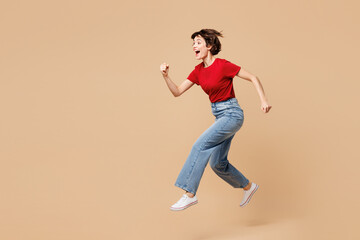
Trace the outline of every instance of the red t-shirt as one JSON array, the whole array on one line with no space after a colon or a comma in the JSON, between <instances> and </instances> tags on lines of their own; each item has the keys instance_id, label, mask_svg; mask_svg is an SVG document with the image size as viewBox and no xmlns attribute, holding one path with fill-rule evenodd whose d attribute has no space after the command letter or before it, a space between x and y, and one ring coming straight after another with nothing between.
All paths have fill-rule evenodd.
<instances>
[{"instance_id":1,"label":"red t-shirt","mask_svg":"<svg viewBox=\"0 0 360 240\"><path fill-rule=\"evenodd\" d=\"M205 93L207 93L211 102L217 102L226 100L235 97L233 86L233 79L239 71L241 67L230 62L224 59L216 58L213 63L209 66L205 68L203 62L195 66L195 68L189 75L187 79L201 86Z\"/></svg>"}]
</instances>

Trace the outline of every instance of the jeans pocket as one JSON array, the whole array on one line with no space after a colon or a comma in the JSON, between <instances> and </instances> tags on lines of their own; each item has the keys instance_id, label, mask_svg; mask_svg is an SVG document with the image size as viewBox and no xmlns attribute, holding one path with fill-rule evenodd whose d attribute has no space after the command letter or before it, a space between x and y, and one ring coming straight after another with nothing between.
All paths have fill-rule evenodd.
<instances>
[{"instance_id":1,"label":"jeans pocket","mask_svg":"<svg viewBox=\"0 0 360 240\"><path fill-rule=\"evenodd\" d=\"M244 119L244 114L242 109L240 109L236 108L236 109L231 111L230 114L230 116L242 122Z\"/></svg>"}]
</instances>

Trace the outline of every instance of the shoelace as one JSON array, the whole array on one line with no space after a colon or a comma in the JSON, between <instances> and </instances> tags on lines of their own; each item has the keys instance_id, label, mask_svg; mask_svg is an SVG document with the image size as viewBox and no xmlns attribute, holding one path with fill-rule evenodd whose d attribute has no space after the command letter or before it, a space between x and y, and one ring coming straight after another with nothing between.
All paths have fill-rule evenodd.
<instances>
[{"instance_id":1,"label":"shoelace","mask_svg":"<svg viewBox=\"0 0 360 240\"><path fill-rule=\"evenodd\" d=\"M185 200L189 197L186 195L187 194L183 195L179 201L180 202Z\"/></svg>"}]
</instances>

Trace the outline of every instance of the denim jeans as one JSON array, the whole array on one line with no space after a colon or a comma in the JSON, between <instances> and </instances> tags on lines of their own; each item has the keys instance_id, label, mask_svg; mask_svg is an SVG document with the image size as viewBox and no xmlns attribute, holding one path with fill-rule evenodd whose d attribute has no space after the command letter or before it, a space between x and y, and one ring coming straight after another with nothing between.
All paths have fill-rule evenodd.
<instances>
[{"instance_id":1,"label":"denim jeans","mask_svg":"<svg viewBox=\"0 0 360 240\"><path fill-rule=\"evenodd\" d=\"M228 162L228 154L231 142L235 134L242 126L244 119L244 114L236 98L231 98L227 100L219 102L211 103L212 114L216 117L215 121L197 140L192 147L191 151L181 170L175 183L176 186L189 192L196 194L199 184L206 166L209 161L211 167L216 174L234 188L243 188L248 185L249 180L232 165Z\"/></svg>"}]
</instances>

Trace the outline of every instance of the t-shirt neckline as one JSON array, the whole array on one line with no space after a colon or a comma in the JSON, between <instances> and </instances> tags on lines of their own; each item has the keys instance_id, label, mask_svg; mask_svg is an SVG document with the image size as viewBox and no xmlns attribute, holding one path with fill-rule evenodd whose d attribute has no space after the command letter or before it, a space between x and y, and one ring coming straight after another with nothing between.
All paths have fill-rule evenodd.
<instances>
[{"instance_id":1,"label":"t-shirt neckline","mask_svg":"<svg viewBox=\"0 0 360 240\"><path fill-rule=\"evenodd\" d=\"M203 69L207 69L214 65L215 61L217 61L218 58L215 58L215 59L211 65L207 67L204 67L204 61L202 64Z\"/></svg>"}]
</instances>

